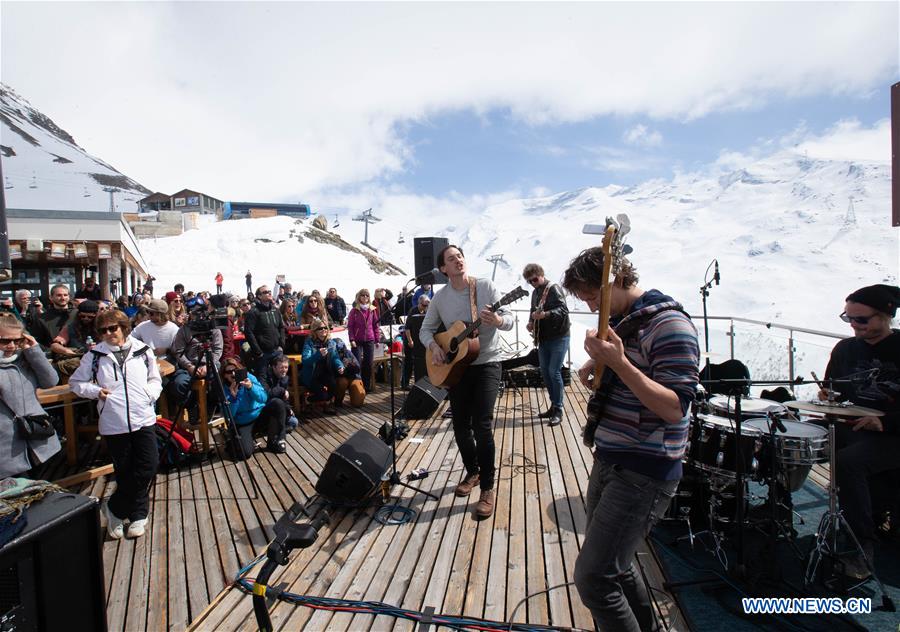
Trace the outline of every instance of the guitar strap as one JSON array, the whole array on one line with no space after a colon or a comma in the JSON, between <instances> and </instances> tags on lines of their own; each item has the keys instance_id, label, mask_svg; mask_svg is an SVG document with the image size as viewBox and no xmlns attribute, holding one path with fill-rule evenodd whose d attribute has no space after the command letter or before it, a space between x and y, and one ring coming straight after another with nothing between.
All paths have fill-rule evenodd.
<instances>
[{"instance_id":1,"label":"guitar strap","mask_svg":"<svg viewBox=\"0 0 900 632\"><path fill-rule=\"evenodd\" d=\"M552 284L548 282L545 287L542 294L536 309L538 311L542 311L545 302Z\"/></svg>"},{"instance_id":2,"label":"guitar strap","mask_svg":"<svg viewBox=\"0 0 900 632\"><path fill-rule=\"evenodd\" d=\"M468 278L470 296L471 322L475 322L477 319L477 295L476 280L473 276ZM477 337L479 331L475 330L470 337Z\"/></svg>"}]
</instances>

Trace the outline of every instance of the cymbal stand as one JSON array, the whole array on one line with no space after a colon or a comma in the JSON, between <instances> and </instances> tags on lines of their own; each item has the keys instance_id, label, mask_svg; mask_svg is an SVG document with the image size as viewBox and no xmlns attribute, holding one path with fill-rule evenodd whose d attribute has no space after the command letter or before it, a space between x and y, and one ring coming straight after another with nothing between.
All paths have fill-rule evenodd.
<instances>
[{"instance_id":1,"label":"cymbal stand","mask_svg":"<svg viewBox=\"0 0 900 632\"><path fill-rule=\"evenodd\" d=\"M815 579L819 565L824 558L836 559L838 555L838 535L842 528L850 538L856 551L861 555L870 576L847 589L850 591L872 580L876 582L882 595L883 610L895 612L895 606L884 585L877 575L873 563L865 553L861 544L843 514L839 506L836 478L836 463L835 424L838 420L834 415L826 415L825 420L828 424L830 456L828 495L829 505L819 522L813 547L810 552L803 587L809 587ZM829 583L823 579L823 583L830 588Z\"/></svg>"}]
</instances>

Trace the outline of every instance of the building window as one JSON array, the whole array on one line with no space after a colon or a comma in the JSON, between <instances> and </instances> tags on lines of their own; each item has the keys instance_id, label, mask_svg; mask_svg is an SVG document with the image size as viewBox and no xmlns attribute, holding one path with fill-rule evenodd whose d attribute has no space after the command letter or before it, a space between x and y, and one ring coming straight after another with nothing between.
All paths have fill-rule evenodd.
<instances>
[{"instance_id":1,"label":"building window","mask_svg":"<svg viewBox=\"0 0 900 632\"><path fill-rule=\"evenodd\" d=\"M177 207L182 207L186 206L186 202L185 198L181 197L174 199L174 205L177 209Z\"/></svg>"}]
</instances>

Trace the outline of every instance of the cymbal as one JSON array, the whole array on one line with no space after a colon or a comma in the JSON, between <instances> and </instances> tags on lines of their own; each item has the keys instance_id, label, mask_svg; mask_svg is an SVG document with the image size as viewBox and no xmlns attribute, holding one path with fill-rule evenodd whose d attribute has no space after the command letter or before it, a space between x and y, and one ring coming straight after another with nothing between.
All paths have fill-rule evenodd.
<instances>
[{"instance_id":1,"label":"cymbal","mask_svg":"<svg viewBox=\"0 0 900 632\"><path fill-rule=\"evenodd\" d=\"M884 412L847 403L819 401L786 401L784 405L795 409L835 416L855 418L855 417L876 416L884 416Z\"/></svg>"}]
</instances>

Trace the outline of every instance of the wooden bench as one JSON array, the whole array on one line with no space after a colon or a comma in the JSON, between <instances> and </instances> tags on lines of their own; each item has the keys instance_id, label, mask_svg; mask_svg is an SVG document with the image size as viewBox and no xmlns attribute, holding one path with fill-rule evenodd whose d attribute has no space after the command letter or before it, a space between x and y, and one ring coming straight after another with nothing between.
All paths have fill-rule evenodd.
<instances>
[{"instance_id":1,"label":"wooden bench","mask_svg":"<svg viewBox=\"0 0 900 632\"><path fill-rule=\"evenodd\" d=\"M301 384L299 374L302 363L302 355L296 354L290 354L286 356L289 361L289 368L291 395L294 412L298 415L302 409L303 397L302 397L304 389Z\"/></svg>"},{"instance_id":2,"label":"wooden bench","mask_svg":"<svg viewBox=\"0 0 900 632\"><path fill-rule=\"evenodd\" d=\"M403 357L400 353L389 353L373 359L373 371L377 371L379 366L384 365L385 371L389 371L395 388L400 388L401 372L401 365ZM387 372L385 383L389 383L387 380Z\"/></svg>"}]
</instances>

